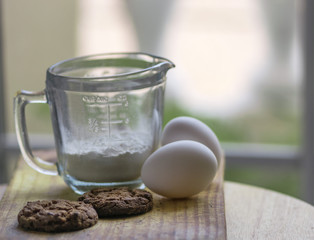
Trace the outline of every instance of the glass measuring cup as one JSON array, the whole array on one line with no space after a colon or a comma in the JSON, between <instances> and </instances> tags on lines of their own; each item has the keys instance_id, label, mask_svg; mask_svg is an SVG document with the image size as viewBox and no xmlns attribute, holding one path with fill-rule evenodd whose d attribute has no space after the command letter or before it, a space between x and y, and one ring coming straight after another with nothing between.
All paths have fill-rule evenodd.
<instances>
[{"instance_id":1,"label":"glass measuring cup","mask_svg":"<svg viewBox=\"0 0 314 240\"><path fill-rule=\"evenodd\" d=\"M77 193L82 193L96 187L103 187L126 186L134 188L144 187L140 178L141 166L146 159L158 146L161 134L166 72L175 65L167 59L142 53L112 53L75 58L60 62L50 67L47 71L45 90L38 92L19 91L14 100L14 106L15 124L18 141L24 159L32 168L44 174L53 175L59 174L70 187ZM25 106L29 103L48 103L51 116L58 160L56 165L47 162L33 155L29 143L25 120Z\"/></svg>"}]
</instances>

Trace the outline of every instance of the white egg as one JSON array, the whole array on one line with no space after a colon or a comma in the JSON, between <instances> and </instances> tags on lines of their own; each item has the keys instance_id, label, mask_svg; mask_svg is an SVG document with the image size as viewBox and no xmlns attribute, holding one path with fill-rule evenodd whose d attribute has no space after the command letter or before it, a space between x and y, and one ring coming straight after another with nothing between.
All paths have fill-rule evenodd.
<instances>
[{"instance_id":1,"label":"white egg","mask_svg":"<svg viewBox=\"0 0 314 240\"><path fill-rule=\"evenodd\" d=\"M222 150L218 139L214 132L204 123L197 119L190 117L177 117L168 122L165 127L163 131L161 141L161 145L166 145L166 144L180 140L191 140L199 142L203 144L212 150L215 155L219 165L221 160L222 154Z\"/></svg>"},{"instance_id":2,"label":"white egg","mask_svg":"<svg viewBox=\"0 0 314 240\"><path fill-rule=\"evenodd\" d=\"M198 142L187 140L183 140L179 141L173 142L161 147L148 157L142 166L141 175L143 182L149 189L158 194L170 198L185 198L196 194L204 190L212 181L217 171L217 161L213 152L206 146Z\"/></svg>"}]
</instances>

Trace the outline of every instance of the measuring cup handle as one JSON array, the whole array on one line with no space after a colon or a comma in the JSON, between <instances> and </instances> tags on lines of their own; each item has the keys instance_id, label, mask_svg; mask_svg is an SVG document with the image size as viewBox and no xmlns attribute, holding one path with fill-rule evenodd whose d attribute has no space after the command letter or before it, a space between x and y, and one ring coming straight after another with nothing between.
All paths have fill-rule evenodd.
<instances>
[{"instance_id":1,"label":"measuring cup handle","mask_svg":"<svg viewBox=\"0 0 314 240\"><path fill-rule=\"evenodd\" d=\"M23 90L19 91L14 99L14 112L15 126L17 137L18 143L23 157L29 166L41 173L49 175L58 175L57 169L55 164L50 162L45 161L38 157L34 156L30 147L25 117L25 108L27 104L32 103L47 103L45 91L37 92L28 92Z\"/></svg>"}]
</instances>

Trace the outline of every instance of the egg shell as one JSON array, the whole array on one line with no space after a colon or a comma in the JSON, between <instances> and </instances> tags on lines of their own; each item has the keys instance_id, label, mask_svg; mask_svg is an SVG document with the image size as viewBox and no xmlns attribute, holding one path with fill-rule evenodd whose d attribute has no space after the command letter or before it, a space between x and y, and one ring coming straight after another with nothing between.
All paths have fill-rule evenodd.
<instances>
[{"instance_id":1,"label":"egg shell","mask_svg":"<svg viewBox=\"0 0 314 240\"><path fill-rule=\"evenodd\" d=\"M211 128L204 123L197 119L190 117L181 116L183 117L178 117L173 119L167 123L163 131L161 141L161 145L166 145L166 144L180 140L191 140L199 142L203 144L212 150L215 155L219 165L221 160L222 154L222 149L219 141L217 137Z\"/></svg>"},{"instance_id":2,"label":"egg shell","mask_svg":"<svg viewBox=\"0 0 314 240\"><path fill-rule=\"evenodd\" d=\"M173 142L161 147L148 157L148 158L144 163L142 167L141 174L142 181L149 189L158 194L170 198L185 198L196 194L204 190L212 181L216 173L218 165L215 155L208 147L198 142L187 140L183 140L179 141Z\"/></svg>"}]
</instances>

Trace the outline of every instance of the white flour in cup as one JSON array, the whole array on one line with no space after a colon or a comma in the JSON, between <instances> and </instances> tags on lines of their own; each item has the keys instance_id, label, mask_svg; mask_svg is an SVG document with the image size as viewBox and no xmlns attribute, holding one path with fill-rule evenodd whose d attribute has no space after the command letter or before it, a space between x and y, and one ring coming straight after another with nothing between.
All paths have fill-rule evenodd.
<instances>
[{"instance_id":1,"label":"white flour in cup","mask_svg":"<svg viewBox=\"0 0 314 240\"><path fill-rule=\"evenodd\" d=\"M145 137L128 136L123 140L114 141L98 140L91 143L91 141L86 142L82 141L73 141L65 146L65 152L63 155L64 159L61 162L63 170L66 174L80 181L93 182L111 182L130 181L139 178L142 165L147 158L152 153L151 138Z\"/></svg>"}]
</instances>

